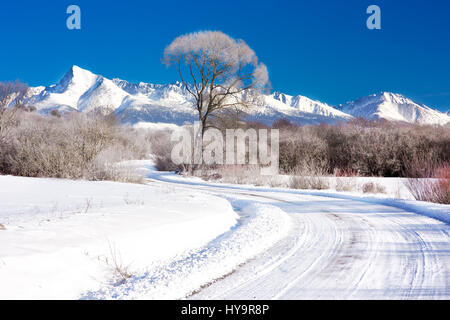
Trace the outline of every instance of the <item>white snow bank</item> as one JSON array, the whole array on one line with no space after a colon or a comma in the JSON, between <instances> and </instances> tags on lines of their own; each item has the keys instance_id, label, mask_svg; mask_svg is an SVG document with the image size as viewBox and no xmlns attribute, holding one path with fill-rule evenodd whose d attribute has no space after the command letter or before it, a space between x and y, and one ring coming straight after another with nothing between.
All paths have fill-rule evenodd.
<instances>
[{"instance_id":1,"label":"white snow bank","mask_svg":"<svg viewBox=\"0 0 450 320\"><path fill-rule=\"evenodd\" d=\"M206 182L200 178L192 177L183 177L167 172L155 172L150 170L151 166L149 163L147 175L151 178L163 181L174 182L182 184L217 187L233 190L243 190L265 192L277 192L304 195L313 195L348 200L353 200L367 203L391 206L413 212L422 215L450 224L450 205L439 204L428 202L405 199L401 199L390 193L382 194L366 194L359 192L340 192L330 189L322 191L312 190L302 190L283 188L257 187L250 185L239 185L222 183ZM390 191L396 190L401 186L401 193L404 195L409 193L403 183L403 178L386 178L364 177L358 177L356 181L360 183L373 182L389 188ZM281 177L289 177L287 176L278 176ZM328 179L336 179L331 177Z\"/></svg>"},{"instance_id":2,"label":"white snow bank","mask_svg":"<svg viewBox=\"0 0 450 320\"><path fill-rule=\"evenodd\" d=\"M89 299L177 299L184 298L206 284L210 283L232 272L241 264L261 253L286 236L292 226L291 219L284 211L271 205L253 204L246 200L234 201L234 206L241 211L244 216L240 224L233 228L233 232L229 232L214 240L206 246L178 256L177 260L172 260L150 267L147 272L137 274L127 281L119 286L106 286L97 292L90 292L82 298Z\"/></svg>"},{"instance_id":3,"label":"white snow bank","mask_svg":"<svg viewBox=\"0 0 450 320\"><path fill-rule=\"evenodd\" d=\"M107 182L96 182L0 176L0 224L5 227L0 229L0 299L76 299L89 290L98 290L113 279L116 265L132 274L141 274L148 266L203 246L236 225L238 217L228 200L194 191L177 189L170 186L143 185Z\"/></svg>"},{"instance_id":4,"label":"white snow bank","mask_svg":"<svg viewBox=\"0 0 450 320\"><path fill-rule=\"evenodd\" d=\"M155 122L157 123L147 122L138 122L132 126L137 129L163 130L173 131L178 130L182 127L172 123Z\"/></svg>"},{"instance_id":5,"label":"white snow bank","mask_svg":"<svg viewBox=\"0 0 450 320\"><path fill-rule=\"evenodd\" d=\"M380 204L394 207L435 219L445 223L450 224L450 205L438 204L429 202L410 200L406 200L389 198L374 196L351 195L334 192L306 191L302 191L302 193L321 196L341 199L352 200L374 204Z\"/></svg>"},{"instance_id":6,"label":"white snow bank","mask_svg":"<svg viewBox=\"0 0 450 320\"><path fill-rule=\"evenodd\" d=\"M381 187L385 192L376 194L380 197L415 200L413 196L405 184L407 180L406 178L386 177L342 177L326 176L321 178L329 185L329 190L336 191L338 183L340 182L347 185L352 189L351 193L363 195L363 186L368 183L372 183L377 186ZM280 175L276 176L268 176L260 178L268 185L289 186L289 179L292 177L288 175Z\"/></svg>"}]
</instances>

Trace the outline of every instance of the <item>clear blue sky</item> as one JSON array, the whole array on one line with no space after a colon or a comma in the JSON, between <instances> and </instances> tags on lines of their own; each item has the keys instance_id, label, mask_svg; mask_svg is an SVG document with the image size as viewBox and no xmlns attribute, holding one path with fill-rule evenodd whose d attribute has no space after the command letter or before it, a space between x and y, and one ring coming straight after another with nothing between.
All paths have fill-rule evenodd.
<instances>
[{"instance_id":1,"label":"clear blue sky","mask_svg":"<svg viewBox=\"0 0 450 320\"><path fill-rule=\"evenodd\" d=\"M177 1L128 0L124 1L46 1L2 0L0 11L0 80L20 79L33 86L54 84L74 64L110 78L115 77L137 82L167 83L178 80L176 72L160 64L164 47L180 34L201 30L220 30L234 37L244 39L268 67L273 89L290 94L301 94L332 104L336 104L381 91L398 92L440 110L450 110L450 1L446 0L353 0L289 1L279 0ZM66 7L71 4L80 5L82 15L82 29L69 31L66 27ZM380 6L382 15L382 30L368 30L366 26L366 9L371 3Z\"/></svg>"}]
</instances>

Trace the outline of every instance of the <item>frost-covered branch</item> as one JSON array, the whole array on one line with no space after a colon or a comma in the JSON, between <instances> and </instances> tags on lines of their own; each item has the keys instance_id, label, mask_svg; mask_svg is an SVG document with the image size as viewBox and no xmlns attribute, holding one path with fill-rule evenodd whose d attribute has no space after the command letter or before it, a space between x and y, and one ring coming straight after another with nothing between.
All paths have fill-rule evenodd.
<instances>
[{"instance_id":1,"label":"frost-covered branch","mask_svg":"<svg viewBox=\"0 0 450 320\"><path fill-rule=\"evenodd\" d=\"M169 66L173 64L177 65L181 81L195 100L195 106L204 129L208 127L208 120L215 113L225 108L244 109L250 106L250 102L247 98L257 91L265 89L269 82L267 68L264 64L259 62L255 52L242 40L236 40L219 31L203 31L188 34L177 37L164 51L164 63Z\"/></svg>"}]
</instances>

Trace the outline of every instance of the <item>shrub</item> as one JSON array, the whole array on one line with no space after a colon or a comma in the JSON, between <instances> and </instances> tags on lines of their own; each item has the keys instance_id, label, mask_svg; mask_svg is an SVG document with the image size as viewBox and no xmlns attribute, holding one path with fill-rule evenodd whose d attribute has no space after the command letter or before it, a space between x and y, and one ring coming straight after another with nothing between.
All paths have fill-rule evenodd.
<instances>
[{"instance_id":1,"label":"shrub","mask_svg":"<svg viewBox=\"0 0 450 320\"><path fill-rule=\"evenodd\" d=\"M5 143L0 144L0 173L33 177L48 177L99 180L139 181L139 177L132 177L132 173L126 173L124 169L115 164L123 160L142 159L148 154L147 145L144 134L133 129L121 126L111 116L89 115L74 113L64 115L60 117L49 117L23 111L15 113L16 121L9 125Z\"/></svg>"},{"instance_id":2,"label":"shrub","mask_svg":"<svg viewBox=\"0 0 450 320\"><path fill-rule=\"evenodd\" d=\"M155 166L157 170L162 171L178 171L182 169L182 167L173 163L171 159L171 153L174 143L170 140L171 131L163 130L149 130L149 136L150 146L151 152L155 159Z\"/></svg>"},{"instance_id":3,"label":"shrub","mask_svg":"<svg viewBox=\"0 0 450 320\"><path fill-rule=\"evenodd\" d=\"M59 118L61 117L61 113L57 110L55 109L56 110L52 110L50 113L51 116L54 116Z\"/></svg>"},{"instance_id":4,"label":"shrub","mask_svg":"<svg viewBox=\"0 0 450 320\"><path fill-rule=\"evenodd\" d=\"M318 176L292 176L289 180L289 187L293 189L307 189L320 190L327 189L329 188L329 184L326 178Z\"/></svg>"},{"instance_id":5,"label":"shrub","mask_svg":"<svg viewBox=\"0 0 450 320\"><path fill-rule=\"evenodd\" d=\"M289 179L289 188L296 189L310 189L310 185L308 180L306 177L300 176L291 176Z\"/></svg>"},{"instance_id":6,"label":"shrub","mask_svg":"<svg viewBox=\"0 0 450 320\"><path fill-rule=\"evenodd\" d=\"M385 189L383 186L376 183L370 182L368 182L363 184L362 189L363 193L386 193Z\"/></svg>"},{"instance_id":7,"label":"shrub","mask_svg":"<svg viewBox=\"0 0 450 320\"><path fill-rule=\"evenodd\" d=\"M329 189L329 184L325 177L317 176L311 176L313 177L309 177L309 181L310 189L318 190Z\"/></svg>"},{"instance_id":8,"label":"shrub","mask_svg":"<svg viewBox=\"0 0 450 320\"><path fill-rule=\"evenodd\" d=\"M222 182L230 183L245 184L253 184L257 186L261 186L265 184L264 181L264 177L260 175L260 170L259 166L255 165L222 165L215 168L212 168L210 171L216 171ZM210 176L214 177L215 173L210 172Z\"/></svg>"},{"instance_id":9,"label":"shrub","mask_svg":"<svg viewBox=\"0 0 450 320\"><path fill-rule=\"evenodd\" d=\"M180 171L180 166L177 165L173 163L170 156L157 156L155 160L155 166L158 171Z\"/></svg>"},{"instance_id":10,"label":"shrub","mask_svg":"<svg viewBox=\"0 0 450 320\"><path fill-rule=\"evenodd\" d=\"M413 196L416 200L433 202L437 203L446 204L450 204L450 164L445 164L436 170L434 175L430 178L411 178L407 179L406 185L409 190Z\"/></svg>"},{"instance_id":11,"label":"shrub","mask_svg":"<svg viewBox=\"0 0 450 320\"><path fill-rule=\"evenodd\" d=\"M329 184L325 177L323 177L324 173L325 173L322 167L313 163L309 163L311 164L306 164L302 167L296 167L290 174L291 176L289 180L289 187L295 189L311 189L320 190L329 188Z\"/></svg>"},{"instance_id":12,"label":"shrub","mask_svg":"<svg viewBox=\"0 0 450 320\"><path fill-rule=\"evenodd\" d=\"M349 192L354 190L356 186L356 182L354 178L349 177L347 178L337 178L336 181L336 191L344 191Z\"/></svg>"},{"instance_id":13,"label":"shrub","mask_svg":"<svg viewBox=\"0 0 450 320\"><path fill-rule=\"evenodd\" d=\"M393 123L378 121L372 122L360 120L356 120L345 124L312 126L301 126L279 122L275 124L280 130L280 170L285 173L289 173L295 168L313 162L329 174L334 174L338 176L350 176L354 175L394 177L410 177L414 175L424 176L423 172L412 173L410 167L423 168L432 163L448 163L450 159L450 126L424 126Z\"/></svg>"},{"instance_id":14,"label":"shrub","mask_svg":"<svg viewBox=\"0 0 450 320\"><path fill-rule=\"evenodd\" d=\"M315 170L328 171L329 167L329 163L327 157L327 143L324 141L314 133L315 128L302 128L288 127L280 133L280 139L279 152L280 170L283 172L288 173L297 168L307 168L313 166Z\"/></svg>"},{"instance_id":15,"label":"shrub","mask_svg":"<svg viewBox=\"0 0 450 320\"><path fill-rule=\"evenodd\" d=\"M450 204L450 165L446 163L443 167L438 169L436 173L437 181L437 189L435 202L441 203L444 204Z\"/></svg>"},{"instance_id":16,"label":"shrub","mask_svg":"<svg viewBox=\"0 0 450 320\"><path fill-rule=\"evenodd\" d=\"M358 174L359 173L354 170L349 169L345 169L335 168L334 171L334 175L337 177L354 177L358 175Z\"/></svg>"}]
</instances>

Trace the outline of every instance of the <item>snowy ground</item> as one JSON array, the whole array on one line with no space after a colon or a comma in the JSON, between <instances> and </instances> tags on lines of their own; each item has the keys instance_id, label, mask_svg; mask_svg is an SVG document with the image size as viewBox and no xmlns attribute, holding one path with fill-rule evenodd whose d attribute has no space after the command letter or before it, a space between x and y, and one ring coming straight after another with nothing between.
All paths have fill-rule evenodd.
<instances>
[{"instance_id":1,"label":"snowy ground","mask_svg":"<svg viewBox=\"0 0 450 320\"><path fill-rule=\"evenodd\" d=\"M131 273L145 269L161 260L166 260L193 248L200 247L228 230L237 223L238 217L226 200L211 196L182 190L175 191L172 186L152 186L104 182L92 182L0 176L0 222L7 230L0 230L0 299L11 298L46 298L73 299L78 298L87 291L101 288L112 281L116 282L122 279L115 271L116 265Z\"/></svg>"},{"instance_id":2,"label":"snowy ground","mask_svg":"<svg viewBox=\"0 0 450 320\"><path fill-rule=\"evenodd\" d=\"M377 190L373 194L367 193L364 195L368 196L375 194L379 197L414 200L413 196L406 185L408 179L404 178L366 177L359 177L361 176L347 177L323 176L321 177L313 177L313 179L320 179L328 186L327 190L343 192L349 195L363 195L364 193L364 186L370 183L374 185ZM242 179L244 183L252 185L278 187L288 188L290 184L289 180L293 177L289 175L264 176L257 174L252 175L251 171L246 177ZM239 178L224 177L217 180L217 182L228 182L239 183ZM343 185L347 191L341 190ZM341 189L337 186L341 184Z\"/></svg>"},{"instance_id":3,"label":"snowy ground","mask_svg":"<svg viewBox=\"0 0 450 320\"><path fill-rule=\"evenodd\" d=\"M154 171L147 165L148 181L146 185L27 178L0 176L0 222L6 229L0 231L0 298L126 299L167 298L301 299L306 298L450 298L450 206L395 199L386 195L365 195L354 193L339 193L331 190L307 191L213 183Z\"/></svg>"}]
</instances>

